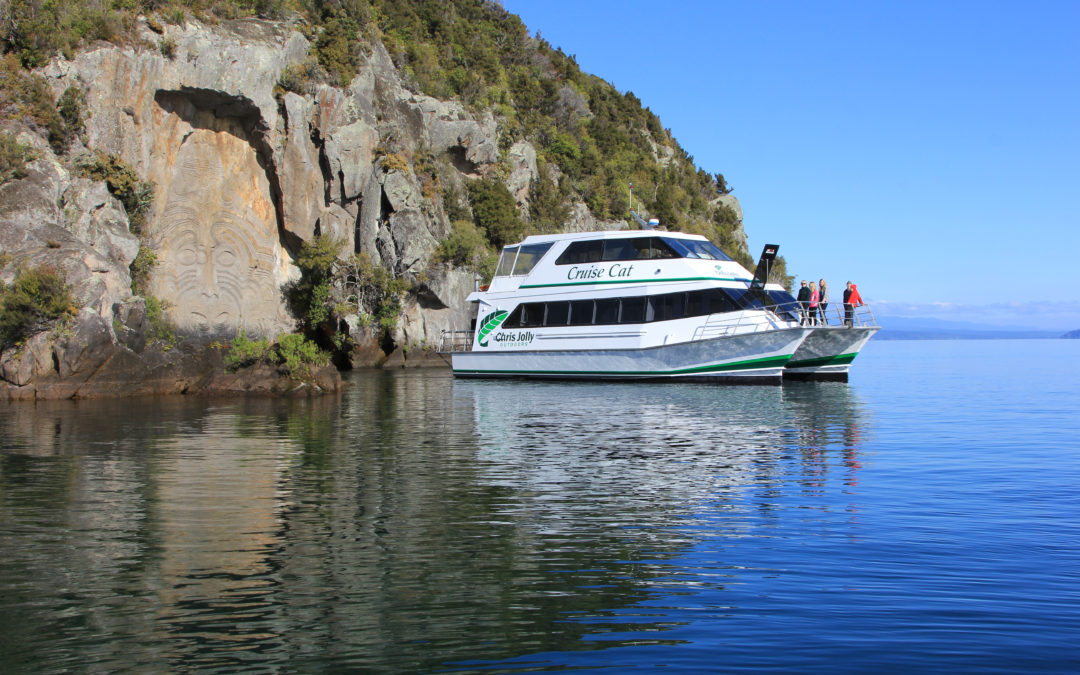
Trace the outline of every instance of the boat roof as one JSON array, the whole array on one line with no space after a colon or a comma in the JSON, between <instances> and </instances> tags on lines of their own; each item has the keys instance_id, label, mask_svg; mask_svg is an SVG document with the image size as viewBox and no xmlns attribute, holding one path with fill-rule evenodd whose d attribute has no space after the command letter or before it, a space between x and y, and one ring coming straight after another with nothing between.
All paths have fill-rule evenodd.
<instances>
[{"instance_id":1,"label":"boat roof","mask_svg":"<svg viewBox=\"0 0 1080 675\"><path fill-rule=\"evenodd\" d=\"M635 238L645 236L659 236L682 239L687 239L703 241L709 241L706 236L659 230L617 230L595 231L533 235L527 236L523 241L508 245L513 246L542 243L553 243L563 241L601 239Z\"/></svg>"}]
</instances>

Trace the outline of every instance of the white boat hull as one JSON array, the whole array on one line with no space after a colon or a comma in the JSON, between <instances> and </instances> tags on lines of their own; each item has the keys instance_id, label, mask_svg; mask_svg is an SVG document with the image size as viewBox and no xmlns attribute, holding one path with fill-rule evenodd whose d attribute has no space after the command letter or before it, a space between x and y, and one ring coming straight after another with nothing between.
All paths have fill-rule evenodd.
<instances>
[{"instance_id":1,"label":"white boat hull","mask_svg":"<svg viewBox=\"0 0 1080 675\"><path fill-rule=\"evenodd\" d=\"M788 379L806 379L846 381L852 361L870 338L879 330L879 326L861 326L857 327L835 326L819 326L813 328L809 336L805 339L785 366L783 376Z\"/></svg>"},{"instance_id":2,"label":"white boat hull","mask_svg":"<svg viewBox=\"0 0 1080 675\"><path fill-rule=\"evenodd\" d=\"M451 358L455 377L507 377L618 380L662 379L777 384L781 383L784 367L813 328L796 328L754 332L651 347L627 349L475 351L454 353Z\"/></svg>"}]
</instances>

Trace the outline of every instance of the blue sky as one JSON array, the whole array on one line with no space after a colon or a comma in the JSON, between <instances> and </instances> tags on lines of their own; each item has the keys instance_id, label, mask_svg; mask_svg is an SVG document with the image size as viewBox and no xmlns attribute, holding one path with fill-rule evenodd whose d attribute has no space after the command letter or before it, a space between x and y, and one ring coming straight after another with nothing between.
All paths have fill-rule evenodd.
<instances>
[{"instance_id":1,"label":"blue sky","mask_svg":"<svg viewBox=\"0 0 1080 675\"><path fill-rule=\"evenodd\" d=\"M504 0L504 8L520 16L530 31L576 57L581 68L635 94L658 115L701 169L723 173L741 203L752 255L766 243L777 243L797 278L826 278L836 293L851 278L879 313L1067 329L1080 328L1080 295L1071 281L1080 247L1080 1L848 1L739 0L735 2Z\"/></svg>"}]
</instances>

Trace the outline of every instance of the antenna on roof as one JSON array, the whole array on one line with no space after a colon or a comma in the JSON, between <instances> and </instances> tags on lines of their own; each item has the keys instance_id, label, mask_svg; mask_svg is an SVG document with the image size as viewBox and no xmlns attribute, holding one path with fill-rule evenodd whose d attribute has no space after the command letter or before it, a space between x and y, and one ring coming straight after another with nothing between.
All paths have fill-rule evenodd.
<instances>
[{"instance_id":1,"label":"antenna on roof","mask_svg":"<svg viewBox=\"0 0 1080 675\"><path fill-rule=\"evenodd\" d=\"M646 222L638 213L633 210L632 195L632 182L629 183L630 199L630 209L629 211L632 216L644 230L652 230L658 227L659 223L658 219L653 218Z\"/></svg>"}]
</instances>

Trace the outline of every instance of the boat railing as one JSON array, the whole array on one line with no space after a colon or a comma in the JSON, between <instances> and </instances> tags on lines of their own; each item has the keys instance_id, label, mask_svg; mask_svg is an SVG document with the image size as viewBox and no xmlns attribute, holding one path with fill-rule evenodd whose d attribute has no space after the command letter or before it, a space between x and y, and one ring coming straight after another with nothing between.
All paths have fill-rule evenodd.
<instances>
[{"instance_id":1,"label":"boat railing","mask_svg":"<svg viewBox=\"0 0 1080 675\"><path fill-rule=\"evenodd\" d=\"M442 330L440 338L440 342L436 353L444 353L467 352L471 351L474 337L474 331L468 330Z\"/></svg>"},{"instance_id":2,"label":"boat railing","mask_svg":"<svg viewBox=\"0 0 1080 675\"><path fill-rule=\"evenodd\" d=\"M878 325L872 311L868 305L864 304L850 307L850 317L844 304L829 302L824 310L819 307L816 315L812 315L808 312L798 312L803 318L801 322L805 325L816 325L866 327L872 327Z\"/></svg>"},{"instance_id":3,"label":"boat railing","mask_svg":"<svg viewBox=\"0 0 1080 675\"><path fill-rule=\"evenodd\" d=\"M831 326L842 327L848 325L861 327L878 325L870 308L865 304L852 308L850 317L846 317L843 303L828 304L825 311L818 311L812 317L797 301L759 307L766 312L742 311L711 315L704 324L697 328L692 340L710 339L730 335L791 327L798 325Z\"/></svg>"},{"instance_id":4,"label":"boat railing","mask_svg":"<svg viewBox=\"0 0 1080 675\"><path fill-rule=\"evenodd\" d=\"M692 338L695 341L770 330L784 327L791 323L781 319L778 315L761 312L740 311L709 315L705 324L698 326Z\"/></svg>"}]
</instances>

